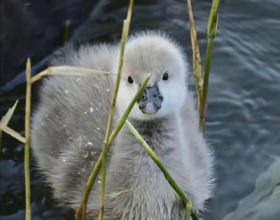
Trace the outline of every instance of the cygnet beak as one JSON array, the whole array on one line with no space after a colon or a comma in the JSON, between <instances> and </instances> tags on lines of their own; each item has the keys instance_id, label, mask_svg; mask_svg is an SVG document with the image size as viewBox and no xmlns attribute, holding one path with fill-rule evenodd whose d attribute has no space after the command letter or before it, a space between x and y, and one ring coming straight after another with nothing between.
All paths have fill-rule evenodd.
<instances>
[{"instance_id":1,"label":"cygnet beak","mask_svg":"<svg viewBox=\"0 0 280 220\"><path fill-rule=\"evenodd\" d=\"M156 85L152 87L146 87L145 89L138 100L137 100L139 107L139 108L143 113L148 114L156 113L161 107L161 104L163 100L163 97L160 95L159 90L157 85Z\"/></svg>"}]
</instances>

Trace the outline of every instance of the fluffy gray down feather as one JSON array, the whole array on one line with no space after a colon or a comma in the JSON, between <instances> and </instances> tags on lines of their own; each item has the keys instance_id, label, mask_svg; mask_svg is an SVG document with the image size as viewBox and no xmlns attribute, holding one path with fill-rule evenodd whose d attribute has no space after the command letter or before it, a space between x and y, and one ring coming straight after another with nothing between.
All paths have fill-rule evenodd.
<instances>
[{"instance_id":1,"label":"fluffy gray down feather","mask_svg":"<svg viewBox=\"0 0 280 220\"><path fill-rule=\"evenodd\" d=\"M38 168L53 189L53 196L64 206L68 206L75 209L80 206L84 189L94 166L101 153L105 135L111 100L115 82L115 76L72 77L52 76L43 80L43 85L40 91L40 101L33 116L31 140L32 149L38 164ZM183 219L185 208L157 166L131 133L125 125L109 151L105 208L105 219L118 220L179 220ZM199 211L204 210L204 201L211 197L213 188L213 174L212 170L213 158L211 152L198 128L198 118L192 94L189 90L187 98L180 113L179 118L183 127L181 131L178 130L178 117L169 116L143 121L131 118L131 122L146 141L159 157L167 169L192 202L195 209ZM93 46L85 45L78 49L70 48L60 51L52 61L51 65L68 65L107 71L112 71L112 65L119 57L119 46L102 44ZM94 185L89 199L87 219L97 219L100 195L100 176ZM124 190L130 191L116 196L110 196L114 192L118 192ZM114 126L120 117L117 109ZM180 143L180 135L184 135L184 143Z\"/></svg>"}]
</instances>

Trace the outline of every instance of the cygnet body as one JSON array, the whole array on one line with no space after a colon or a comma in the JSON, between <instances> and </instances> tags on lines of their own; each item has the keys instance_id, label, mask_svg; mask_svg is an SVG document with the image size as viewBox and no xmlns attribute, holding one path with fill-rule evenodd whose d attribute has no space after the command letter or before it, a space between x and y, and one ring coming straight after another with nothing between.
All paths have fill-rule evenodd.
<instances>
[{"instance_id":1,"label":"cygnet body","mask_svg":"<svg viewBox=\"0 0 280 220\"><path fill-rule=\"evenodd\" d=\"M192 93L188 89L188 68L186 59L180 46L164 34L153 32L143 32L130 37L126 45L122 74L117 102L117 110L114 122L115 126L148 74L152 75L147 87L133 108L129 117L130 121L148 144L158 156L166 168L190 200L197 211L204 209L205 200L211 197L213 188L213 174L212 170L213 158L211 152L198 128L198 118ZM45 79L40 94L40 101L33 119L32 128L32 148L38 162L38 166L47 181L52 187L54 197L63 205L69 206L75 209L80 206L86 183L97 160L101 153L116 76L72 77L53 76ZM126 126L124 125L109 152L107 172L107 182L104 218L114 220L180 220L184 218L185 207L165 178L161 171ZM60 52L52 62L52 65L68 65L107 71L117 72L119 59L119 45L103 45L83 46L76 50L72 48ZM88 212L87 219L96 219L98 215L100 188L100 180L97 180L93 187L88 204ZM125 191L116 196L114 192Z\"/></svg>"}]
</instances>

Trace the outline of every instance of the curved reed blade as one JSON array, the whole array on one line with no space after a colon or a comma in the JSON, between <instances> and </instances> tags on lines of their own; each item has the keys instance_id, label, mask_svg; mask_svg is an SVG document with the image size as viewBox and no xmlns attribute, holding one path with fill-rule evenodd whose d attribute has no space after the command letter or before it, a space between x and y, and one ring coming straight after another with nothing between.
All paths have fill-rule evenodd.
<instances>
[{"instance_id":1,"label":"curved reed blade","mask_svg":"<svg viewBox=\"0 0 280 220\"><path fill-rule=\"evenodd\" d=\"M98 76L102 75L109 76L117 76L115 75L117 74L104 71L90 69L78 67L68 66L57 66L53 67L50 67L39 73L31 78L31 83L34 83L39 80L43 77L49 75L71 76L81 76L79 77L86 76Z\"/></svg>"},{"instance_id":2,"label":"curved reed blade","mask_svg":"<svg viewBox=\"0 0 280 220\"><path fill-rule=\"evenodd\" d=\"M180 188L179 186L169 173L162 163L158 157L151 148L145 141L142 137L134 127L128 120L126 120L126 124L127 126L135 137L142 145L143 147L151 157L157 165L164 175L166 180L168 181L171 186L176 192L179 198L184 202L186 206L186 210L185 219L189 219L189 218L191 215L193 219L198 219L198 217L196 213L193 209L192 204L185 194Z\"/></svg>"},{"instance_id":3,"label":"curved reed blade","mask_svg":"<svg viewBox=\"0 0 280 220\"><path fill-rule=\"evenodd\" d=\"M7 126L10 120L13 115L17 105L18 101L18 99L13 106L14 107L10 108L6 114L6 115L3 116L0 122L0 126L3 127ZM1 154L2 144L2 129L0 129L0 152Z\"/></svg>"},{"instance_id":4,"label":"curved reed blade","mask_svg":"<svg viewBox=\"0 0 280 220\"><path fill-rule=\"evenodd\" d=\"M14 107L10 108L6 114L6 115L3 116L0 122L1 125L3 126L7 126L10 120L13 115L18 103L18 99L13 106Z\"/></svg>"}]
</instances>

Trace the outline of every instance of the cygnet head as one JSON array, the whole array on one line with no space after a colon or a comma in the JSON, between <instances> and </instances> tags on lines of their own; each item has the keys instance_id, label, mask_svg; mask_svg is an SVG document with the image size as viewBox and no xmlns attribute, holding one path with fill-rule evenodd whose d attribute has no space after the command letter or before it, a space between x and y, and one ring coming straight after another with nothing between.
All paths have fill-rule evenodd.
<instances>
[{"instance_id":1,"label":"cygnet head","mask_svg":"<svg viewBox=\"0 0 280 220\"><path fill-rule=\"evenodd\" d=\"M151 78L146 88L138 100L131 112L129 117L140 120L149 120L154 118L163 117L170 114L179 112L185 99L187 91L186 76L187 78L187 70L185 57L180 46L164 34L152 32L146 32L130 37L126 45L122 70L122 78L120 82L117 104L121 114L125 111L131 101L149 74L151 74ZM115 64L114 70L116 71L119 64Z\"/></svg>"}]
</instances>

